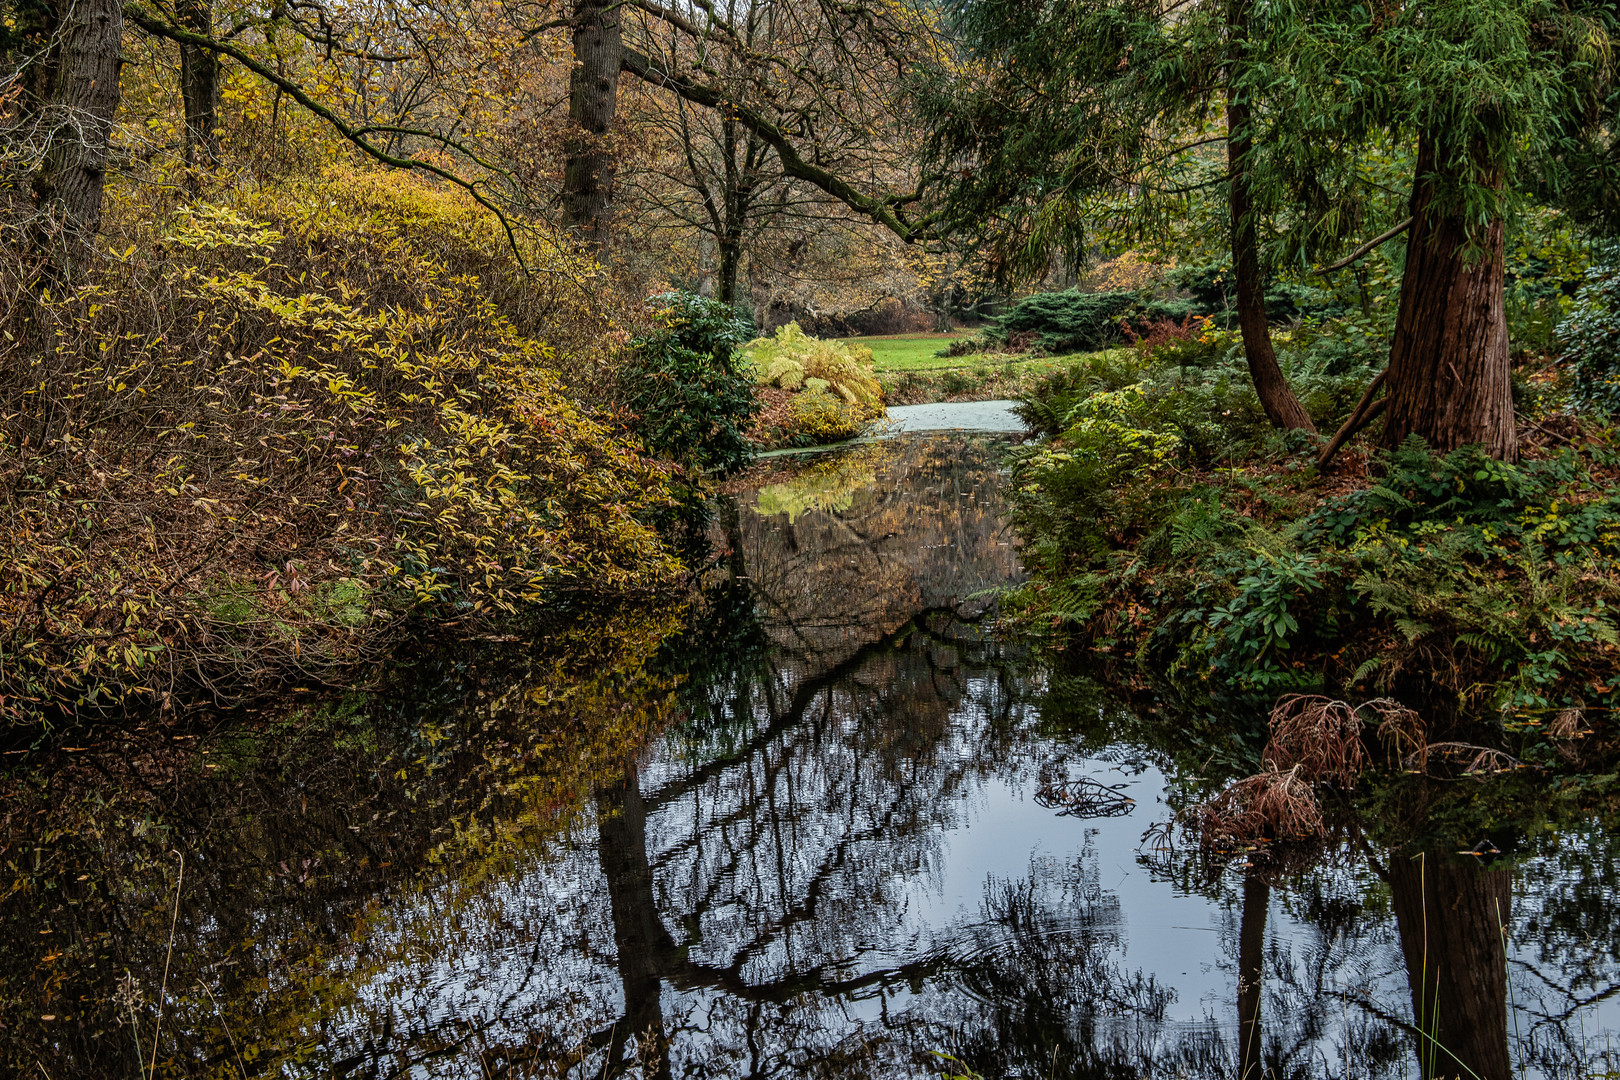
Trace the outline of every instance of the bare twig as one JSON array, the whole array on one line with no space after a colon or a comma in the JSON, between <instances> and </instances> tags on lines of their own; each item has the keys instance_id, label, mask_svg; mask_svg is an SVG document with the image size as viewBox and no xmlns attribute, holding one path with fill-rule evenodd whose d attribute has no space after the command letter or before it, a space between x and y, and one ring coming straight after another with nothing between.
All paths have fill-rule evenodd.
<instances>
[{"instance_id":1,"label":"bare twig","mask_svg":"<svg viewBox=\"0 0 1620 1080\"><path fill-rule=\"evenodd\" d=\"M1315 271L1316 276L1323 276L1349 266L1365 256L1377 247L1405 231L1412 225L1414 219L1409 216L1406 220L1361 245L1344 258Z\"/></svg>"},{"instance_id":2,"label":"bare twig","mask_svg":"<svg viewBox=\"0 0 1620 1080\"><path fill-rule=\"evenodd\" d=\"M1350 416L1338 430L1317 458L1316 467L1320 471L1353 435L1377 418L1387 406L1387 397L1372 402L1373 396L1383 383L1387 375L1387 368L1374 377Z\"/></svg>"}]
</instances>

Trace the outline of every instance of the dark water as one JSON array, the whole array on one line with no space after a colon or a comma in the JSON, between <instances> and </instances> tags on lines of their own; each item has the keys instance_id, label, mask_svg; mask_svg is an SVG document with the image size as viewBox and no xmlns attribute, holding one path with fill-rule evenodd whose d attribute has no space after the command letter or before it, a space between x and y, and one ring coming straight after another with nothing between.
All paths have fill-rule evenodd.
<instances>
[{"instance_id":1,"label":"dark water","mask_svg":"<svg viewBox=\"0 0 1620 1080\"><path fill-rule=\"evenodd\" d=\"M1250 1065L1279 1078L1446 1075L1443 1059L1412 1029L1414 988L1440 1003L1440 1038L1480 1076L1595 1077L1620 1071L1620 976L1613 776L1590 770L1442 783L1414 777L1340 808L1331 840L1316 851L1210 860L1147 831L1242 764L1245 750L1210 723L1157 707L1145 687L1111 686L1061 657L992 631L993 590L1019 579L1015 544L1002 519L998 443L912 436L821 457L722 503L712 532L718 558L694 603L587 612L538 636L450 644L403 663L381 692L228 718L191 738L138 729L110 747L28 756L6 776L0 1073L60 1078L159 1075L866 1077L961 1073L1029 1077L1233 1077ZM1108 789L1081 814L1061 814L1054 785L1087 777ZM1504 853L1489 859L1454 854L1485 839Z\"/></svg>"}]
</instances>

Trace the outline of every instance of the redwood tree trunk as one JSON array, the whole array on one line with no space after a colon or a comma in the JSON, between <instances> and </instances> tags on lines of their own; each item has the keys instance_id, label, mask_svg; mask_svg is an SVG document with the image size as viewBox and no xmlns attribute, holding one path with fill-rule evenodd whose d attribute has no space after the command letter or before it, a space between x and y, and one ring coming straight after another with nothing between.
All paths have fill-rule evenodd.
<instances>
[{"instance_id":1,"label":"redwood tree trunk","mask_svg":"<svg viewBox=\"0 0 1620 1080\"><path fill-rule=\"evenodd\" d=\"M35 5L35 14L45 23L56 20L45 54L34 58L26 85L23 113L45 139L45 155L32 180L35 217L34 239L43 248L64 242L69 263L88 255L100 224L112 122L119 100L118 74L123 12L119 0L77 0L49 5Z\"/></svg>"},{"instance_id":2,"label":"redwood tree trunk","mask_svg":"<svg viewBox=\"0 0 1620 1080\"><path fill-rule=\"evenodd\" d=\"M208 50L182 43L180 47L180 83L185 115L185 153L188 169L193 171L189 182L195 191L198 186L197 170L210 169L217 164L219 153L217 130L218 87L220 65L217 55ZM204 35L213 35L212 0L179 0L175 6L178 23L186 29Z\"/></svg>"},{"instance_id":3,"label":"redwood tree trunk","mask_svg":"<svg viewBox=\"0 0 1620 1080\"><path fill-rule=\"evenodd\" d=\"M1315 432L1315 425L1289 385L1278 364L1269 333L1250 171L1252 146L1251 112L1245 91L1236 85L1235 73L1240 66L1248 38L1249 0L1228 0L1229 42L1233 58L1228 68L1227 139L1230 185L1231 238L1236 290L1236 304L1247 363L1257 396L1268 418L1277 427Z\"/></svg>"},{"instance_id":4,"label":"redwood tree trunk","mask_svg":"<svg viewBox=\"0 0 1620 1080\"><path fill-rule=\"evenodd\" d=\"M565 223L601 253L605 242L607 221L612 205L615 165L611 142L611 131L616 110L617 80L623 55L619 9L600 0L576 0L573 38L574 62L570 87L570 118L575 128L566 142L563 208Z\"/></svg>"},{"instance_id":5,"label":"redwood tree trunk","mask_svg":"<svg viewBox=\"0 0 1620 1080\"><path fill-rule=\"evenodd\" d=\"M1510 1080L1511 1068L1507 1039L1506 959L1501 928L1510 916L1511 874L1507 869L1485 869L1426 857L1391 859L1389 874L1393 904L1411 992L1421 1075L1425 1080L1473 1076L1481 1080Z\"/></svg>"},{"instance_id":6,"label":"redwood tree trunk","mask_svg":"<svg viewBox=\"0 0 1620 1080\"><path fill-rule=\"evenodd\" d=\"M1491 457L1513 461L1517 451L1504 298L1504 231L1501 219L1491 220L1473 239L1472 251L1466 222L1460 212L1435 206L1437 189L1457 179L1440 173L1448 156L1436 132L1421 136L1411 204L1412 223L1388 368L1384 444L1393 448L1414 433L1442 452L1467 444L1480 444Z\"/></svg>"}]
</instances>

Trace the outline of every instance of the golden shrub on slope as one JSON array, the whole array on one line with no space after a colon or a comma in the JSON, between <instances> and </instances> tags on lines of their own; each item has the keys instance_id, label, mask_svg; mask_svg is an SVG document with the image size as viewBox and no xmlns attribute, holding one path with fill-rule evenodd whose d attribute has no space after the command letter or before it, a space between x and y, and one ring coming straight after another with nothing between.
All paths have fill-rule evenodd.
<instances>
[{"instance_id":1,"label":"golden shrub on slope","mask_svg":"<svg viewBox=\"0 0 1620 1080\"><path fill-rule=\"evenodd\" d=\"M182 210L67 295L38 295L11 308L0 358L0 592L0 718L32 719L55 707L95 707L197 685L225 696L298 672L319 675L367 655L412 611L432 616L514 612L572 586L638 590L668 581L681 569L653 526L674 504L666 470L583 412L558 386L553 346L518 329L495 294L507 288L500 236L455 197L394 174L383 184L341 174ZM530 297L518 315L528 327L577 327L593 318L579 289L548 307ZM576 271L561 248L532 242L529 255L559 280ZM1 251L0 269L23 296L22 260Z\"/></svg>"}]
</instances>

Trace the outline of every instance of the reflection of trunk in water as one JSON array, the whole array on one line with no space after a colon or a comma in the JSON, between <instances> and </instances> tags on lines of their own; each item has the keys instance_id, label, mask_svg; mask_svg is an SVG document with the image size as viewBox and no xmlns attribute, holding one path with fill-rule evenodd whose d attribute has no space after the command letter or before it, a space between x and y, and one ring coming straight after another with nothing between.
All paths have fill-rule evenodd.
<instances>
[{"instance_id":1,"label":"reflection of trunk in water","mask_svg":"<svg viewBox=\"0 0 1620 1080\"><path fill-rule=\"evenodd\" d=\"M623 1071L626 1040L637 1039L641 1048L637 1055L644 1076L670 1077L668 1043L661 1006L661 974L676 948L659 916L653 895L653 880L646 853L646 812L639 788L639 776L634 762L628 762L622 783L604 785L598 792L600 865L607 883L624 1004L624 1018L612 1033L607 1069L611 1072ZM653 1060L642 1057L649 1052Z\"/></svg>"},{"instance_id":2,"label":"reflection of trunk in water","mask_svg":"<svg viewBox=\"0 0 1620 1080\"><path fill-rule=\"evenodd\" d=\"M1393 859L1389 868L1389 884L1411 991L1421 1073L1425 1080L1461 1076L1489 1080L1506 1080L1511 1074L1506 1027L1506 960L1502 929L1510 916L1512 875L1507 867L1487 869L1422 856Z\"/></svg>"},{"instance_id":3,"label":"reflection of trunk in water","mask_svg":"<svg viewBox=\"0 0 1620 1080\"><path fill-rule=\"evenodd\" d=\"M1265 1074L1262 1058L1263 1040L1261 1009L1263 994L1263 963L1265 931L1271 888L1259 870L1251 869L1244 878L1239 934L1239 962L1237 996L1240 1057L1239 1080L1262 1080Z\"/></svg>"}]
</instances>

